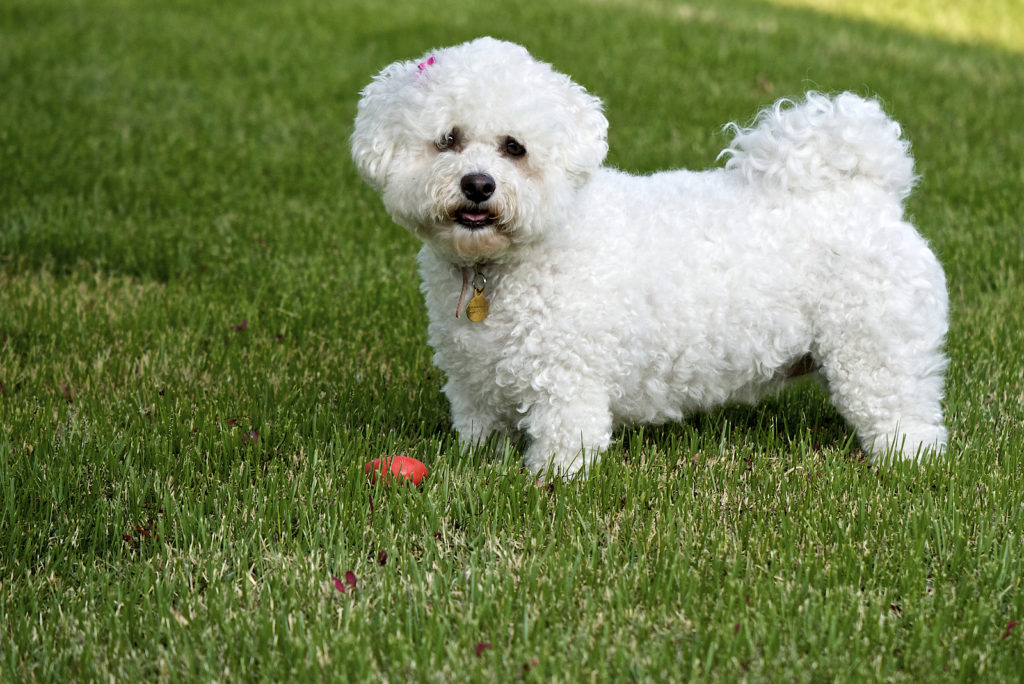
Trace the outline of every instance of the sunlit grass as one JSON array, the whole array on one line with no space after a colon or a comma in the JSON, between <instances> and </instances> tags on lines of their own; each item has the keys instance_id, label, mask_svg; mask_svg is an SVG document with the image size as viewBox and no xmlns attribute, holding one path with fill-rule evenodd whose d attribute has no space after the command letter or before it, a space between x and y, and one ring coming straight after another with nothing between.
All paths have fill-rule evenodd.
<instances>
[{"instance_id":1,"label":"sunlit grass","mask_svg":"<svg viewBox=\"0 0 1024 684\"><path fill-rule=\"evenodd\" d=\"M742 16L752 11L763 16L757 25L762 31L775 32L778 19L751 7L760 4L774 5L780 8L803 9L851 20L870 22L881 26L954 42L993 47L1016 52L1024 51L1024 17L1018 0L937 0L933 2L872 0L754 0L736 5L699 2L674 2L670 0L584 0L585 4L595 7L615 7L634 12L639 12L674 23L716 24L735 25L744 23Z\"/></svg>"},{"instance_id":2,"label":"sunlit grass","mask_svg":"<svg viewBox=\"0 0 1024 684\"><path fill-rule=\"evenodd\" d=\"M1017 52L1024 51L1024 15L1018 0L935 0L931 2L909 2L898 0L765 0L783 7L807 8L852 19L869 21L884 26L908 30L918 34L959 42L996 47Z\"/></svg>"}]
</instances>

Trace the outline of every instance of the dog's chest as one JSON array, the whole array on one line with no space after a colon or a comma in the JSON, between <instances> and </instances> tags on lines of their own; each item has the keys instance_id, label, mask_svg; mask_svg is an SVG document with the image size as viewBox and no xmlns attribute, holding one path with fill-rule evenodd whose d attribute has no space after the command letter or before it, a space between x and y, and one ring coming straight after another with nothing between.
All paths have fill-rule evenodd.
<instances>
[{"instance_id":1,"label":"dog's chest","mask_svg":"<svg viewBox=\"0 0 1024 684\"><path fill-rule=\"evenodd\" d=\"M543 347L550 342L547 323L552 315L551 294L535 286L512 281L499 275L490 275L483 288L475 288L470 284L465 295L460 295L458 283L451 279L439 293L438 283L426 283L425 292L430 322L428 339L435 352L435 363L449 374L471 375L480 383L488 382L502 384L512 376L521 377L530 361L545 354ZM478 307L484 300L483 310L472 308L476 296Z\"/></svg>"},{"instance_id":2,"label":"dog's chest","mask_svg":"<svg viewBox=\"0 0 1024 684\"><path fill-rule=\"evenodd\" d=\"M429 308L431 344L437 348L450 349L477 364L490 365L516 354L531 326L521 307L512 299L495 287L476 292L471 287L464 297L457 298L447 297L442 306Z\"/></svg>"}]
</instances>

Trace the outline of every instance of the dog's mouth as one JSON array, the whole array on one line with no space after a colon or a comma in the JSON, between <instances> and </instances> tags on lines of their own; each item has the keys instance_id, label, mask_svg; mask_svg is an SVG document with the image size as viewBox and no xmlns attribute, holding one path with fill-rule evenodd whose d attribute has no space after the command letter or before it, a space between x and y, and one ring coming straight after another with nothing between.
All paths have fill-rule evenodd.
<instances>
[{"instance_id":1,"label":"dog's mouth","mask_svg":"<svg viewBox=\"0 0 1024 684\"><path fill-rule=\"evenodd\" d=\"M477 230L494 223L497 217L487 212L474 209L461 209L455 211L453 217L454 221L472 230Z\"/></svg>"}]
</instances>

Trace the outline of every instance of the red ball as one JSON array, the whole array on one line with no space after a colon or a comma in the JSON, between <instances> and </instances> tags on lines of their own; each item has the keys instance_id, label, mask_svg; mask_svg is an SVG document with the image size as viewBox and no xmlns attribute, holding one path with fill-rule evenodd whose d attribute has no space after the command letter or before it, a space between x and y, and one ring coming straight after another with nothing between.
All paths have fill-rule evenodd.
<instances>
[{"instance_id":1,"label":"red ball","mask_svg":"<svg viewBox=\"0 0 1024 684\"><path fill-rule=\"evenodd\" d=\"M371 473L371 482L375 482L379 477L383 477L386 483L395 478L402 478L417 486L428 473L426 466L418 460L407 456L396 456L375 459L365 465L364 472Z\"/></svg>"}]
</instances>

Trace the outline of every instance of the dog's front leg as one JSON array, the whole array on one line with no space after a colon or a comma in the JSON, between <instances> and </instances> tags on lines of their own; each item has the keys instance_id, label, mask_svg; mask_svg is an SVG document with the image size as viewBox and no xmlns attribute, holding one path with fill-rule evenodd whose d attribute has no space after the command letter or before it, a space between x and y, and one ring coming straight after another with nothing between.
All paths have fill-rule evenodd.
<instances>
[{"instance_id":1,"label":"dog's front leg","mask_svg":"<svg viewBox=\"0 0 1024 684\"><path fill-rule=\"evenodd\" d=\"M524 459L526 467L534 474L543 474L550 468L554 475L566 478L587 476L611 441L612 419L606 394L602 392L582 392L574 397L552 398L536 403L531 409L525 423L526 430L531 442Z\"/></svg>"},{"instance_id":2,"label":"dog's front leg","mask_svg":"<svg viewBox=\"0 0 1024 684\"><path fill-rule=\"evenodd\" d=\"M485 411L456 411L453 406L452 414L453 426L457 433L460 441L463 445L474 447L484 443L493 432L500 430L498 422L493 415Z\"/></svg>"},{"instance_id":3,"label":"dog's front leg","mask_svg":"<svg viewBox=\"0 0 1024 684\"><path fill-rule=\"evenodd\" d=\"M458 435L459 441L464 447L475 448L482 446L492 434L499 433L513 442L518 438L510 426L490 406L490 402L467 391L461 386L457 387L450 381L444 391L449 399L453 426Z\"/></svg>"}]
</instances>

